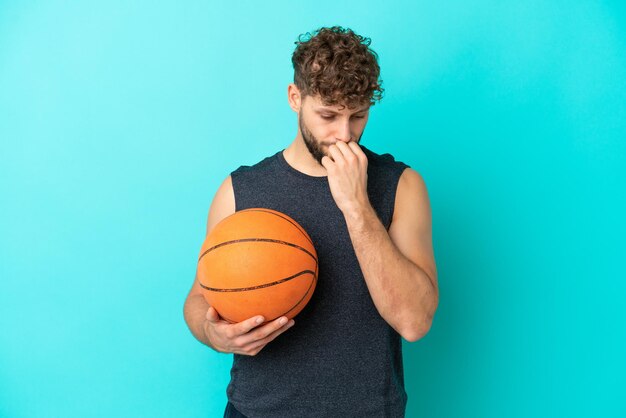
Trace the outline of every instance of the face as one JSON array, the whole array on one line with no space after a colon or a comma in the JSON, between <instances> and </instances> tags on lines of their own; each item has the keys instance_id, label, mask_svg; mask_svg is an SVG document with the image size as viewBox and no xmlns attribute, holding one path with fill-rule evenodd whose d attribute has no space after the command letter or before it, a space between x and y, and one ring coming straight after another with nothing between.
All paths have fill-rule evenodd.
<instances>
[{"instance_id":1,"label":"face","mask_svg":"<svg viewBox=\"0 0 626 418\"><path fill-rule=\"evenodd\" d=\"M369 103L351 110L343 106L324 106L319 98L307 96L302 103L301 110L298 115L298 122L304 142L313 158L321 165L322 158L327 155L329 146L339 141L347 142L352 141L359 143L369 116Z\"/></svg>"}]
</instances>

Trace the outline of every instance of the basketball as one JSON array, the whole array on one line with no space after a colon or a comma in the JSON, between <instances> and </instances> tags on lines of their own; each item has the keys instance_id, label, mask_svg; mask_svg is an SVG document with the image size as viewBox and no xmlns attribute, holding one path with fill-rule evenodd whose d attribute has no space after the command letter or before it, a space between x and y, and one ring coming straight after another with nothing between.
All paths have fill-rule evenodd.
<instances>
[{"instance_id":1,"label":"basketball","mask_svg":"<svg viewBox=\"0 0 626 418\"><path fill-rule=\"evenodd\" d=\"M295 220L283 213L265 208L252 208L235 212L218 223L205 239L199 255L197 276L205 299L227 322L236 323L261 314L266 322L285 316L290 319L296 316L308 303L315 289L318 275L318 259L312 240L306 232Z\"/></svg>"}]
</instances>

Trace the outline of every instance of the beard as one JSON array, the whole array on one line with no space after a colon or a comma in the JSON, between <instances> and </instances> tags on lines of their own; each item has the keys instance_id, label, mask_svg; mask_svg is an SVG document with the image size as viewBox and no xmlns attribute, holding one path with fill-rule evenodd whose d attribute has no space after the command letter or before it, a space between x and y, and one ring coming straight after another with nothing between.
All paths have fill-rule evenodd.
<instances>
[{"instance_id":1,"label":"beard","mask_svg":"<svg viewBox=\"0 0 626 418\"><path fill-rule=\"evenodd\" d=\"M320 143L306 127L303 122L302 117L302 112L300 112L298 116L298 120L301 133L305 144L312 157L317 161L319 165L323 165L321 163L322 158L326 155L324 152Z\"/></svg>"},{"instance_id":2,"label":"beard","mask_svg":"<svg viewBox=\"0 0 626 418\"><path fill-rule=\"evenodd\" d=\"M323 150L322 144L307 128L304 123L302 119L302 112L300 112L298 116L298 120L301 133L305 144L312 157L317 161L320 166L323 166L321 162L322 158L327 155ZM359 143L363 133L361 133L361 136L354 142Z\"/></svg>"}]
</instances>

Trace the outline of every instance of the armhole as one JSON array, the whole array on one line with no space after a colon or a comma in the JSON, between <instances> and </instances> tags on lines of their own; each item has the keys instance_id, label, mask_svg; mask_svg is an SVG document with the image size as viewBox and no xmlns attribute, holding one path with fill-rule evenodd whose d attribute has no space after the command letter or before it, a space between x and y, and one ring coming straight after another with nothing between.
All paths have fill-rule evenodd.
<instances>
[{"instance_id":1,"label":"armhole","mask_svg":"<svg viewBox=\"0 0 626 418\"><path fill-rule=\"evenodd\" d=\"M389 220L387 225L385 225L387 231L388 231L392 223L395 210L396 201L397 193L401 177L406 169L411 167L403 163L399 163L396 170L394 170L394 175L390 192L389 203L390 208L389 211Z\"/></svg>"},{"instance_id":2,"label":"armhole","mask_svg":"<svg viewBox=\"0 0 626 418\"><path fill-rule=\"evenodd\" d=\"M233 191L234 200L235 206L235 212L239 211L240 207L238 206L239 202L239 198L238 200L237 197L239 170L237 170L239 169L235 170L230 173L231 179L231 183Z\"/></svg>"}]
</instances>

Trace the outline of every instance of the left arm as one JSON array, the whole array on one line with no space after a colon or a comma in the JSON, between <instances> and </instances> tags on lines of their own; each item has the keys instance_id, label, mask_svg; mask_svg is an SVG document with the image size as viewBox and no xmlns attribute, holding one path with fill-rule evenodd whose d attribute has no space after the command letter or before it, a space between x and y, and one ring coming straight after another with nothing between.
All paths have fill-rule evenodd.
<instances>
[{"instance_id":1,"label":"left arm","mask_svg":"<svg viewBox=\"0 0 626 418\"><path fill-rule=\"evenodd\" d=\"M411 168L404 170L398 184L393 218L388 233L385 229L371 205L367 193L367 158L355 143L344 144L339 142L328 149L333 159L326 157L321 161L327 169L329 181L334 198L345 217L352 243L373 301L381 316L400 334L408 341L415 341L424 336L430 328L438 303L439 297L436 266L433 251L430 207L425 183L419 174Z\"/></svg>"}]
</instances>

